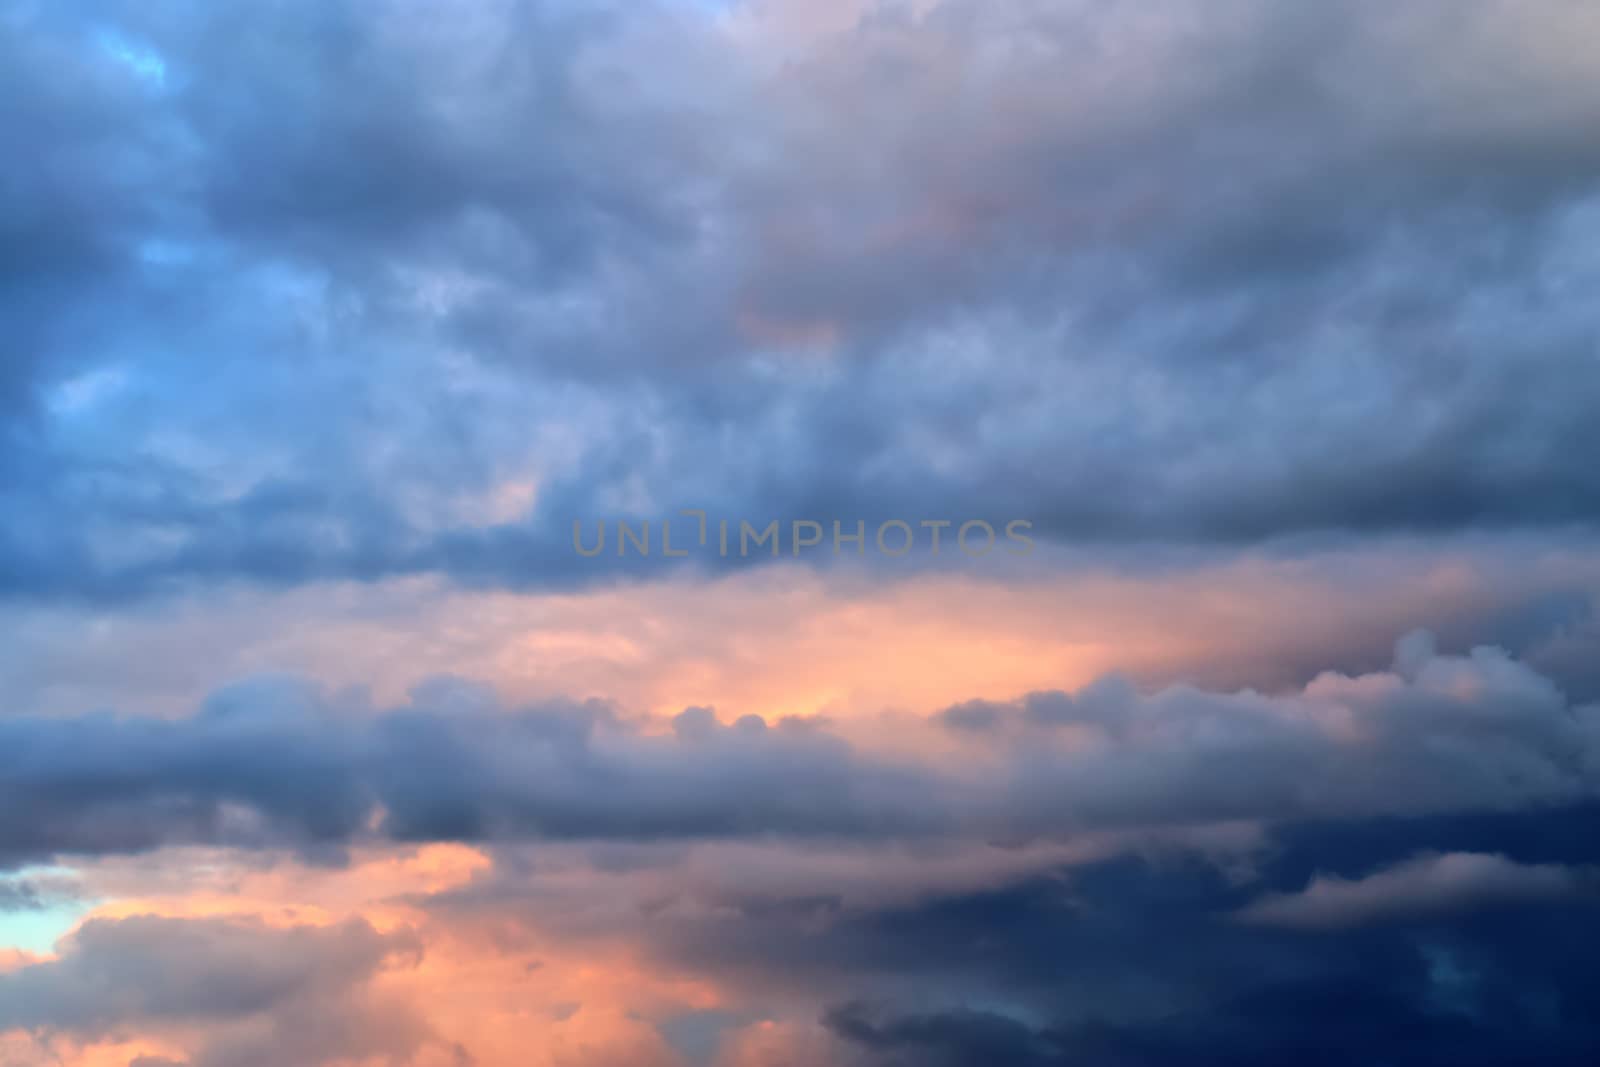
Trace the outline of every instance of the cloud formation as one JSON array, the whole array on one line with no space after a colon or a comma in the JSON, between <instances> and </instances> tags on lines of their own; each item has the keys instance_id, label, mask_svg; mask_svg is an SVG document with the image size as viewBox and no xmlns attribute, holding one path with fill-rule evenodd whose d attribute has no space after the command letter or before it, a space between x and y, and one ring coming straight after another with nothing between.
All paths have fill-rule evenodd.
<instances>
[{"instance_id":1,"label":"cloud formation","mask_svg":"<svg viewBox=\"0 0 1600 1067\"><path fill-rule=\"evenodd\" d=\"M124 1032L182 1034L186 1028L205 1027L208 1035L185 1067L262 1067L291 1060L309 1065L370 1058L401 1063L435 1040L405 1005L373 993L367 985L385 966L415 964L421 946L403 932L384 935L359 920L328 928L274 928L250 919L180 919L146 916L118 920L90 919L70 937L57 958L33 963L0 975L0 1032L21 1029L40 1035L69 1034L79 1041L92 1041ZM171 1062L144 1058L139 1067Z\"/></svg>"},{"instance_id":2,"label":"cloud formation","mask_svg":"<svg viewBox=\"0 0 1600 1067\"><path fill-rule=\"evenodd\" d=\"M0 0L0 690L0 1063L78 1067L904 1067L1599 1062L1593 822L1600 805L1600 499L1595 237L1600 231L1600 9L1577 1L1181 0L353 0ZM662 553L661 523L688 507L729 523L1031 522L1031 556ZM578 554L572 527L653 522L657 552Z\"/></svg>"},{"instance_id":3,"label":"cloud formation","mask_svg":"<svg viewBox=\"0 0 1600 1067\"><path fill-rule=\"evenodd\" d=\"M7 6L6 80L28 156L0 234L14 292L1 489L14 516L0 541L0 593L113 601L235 578L277 586L422 573L511 588L568 588L679 566L663 558L575 565L572 520L665 518L688 506L746 520L1027 519L1052 543L1230 544L1459 530L1592 530L1599 499L1587 398L1596 391L1588 292L1600 157L1589 147L1600 91L1577 43L1597 31L1584 7L1426 1L1399 13L1359 0L1290 11L1256 0L1136 9L1077 3L870 5L819 34L780 34L782 4L745 4L721 15L689 5L469 4L449 20L394 4L290 3L247 12L106 2Z\"/></svg>"},{"instance_id":4,"label":"cloud formation","mask_svg":"<svg viewBox=\"0 0 1600 1067\"><path fill-rule=\"evenodd\" d=\"M1595 888L1592 874L1554 865L1520 865L1497 854L1452 853L1423 856L1354 881L1332 876L1318 876L1301 892L1263 897L1238 914L1246 922L1331 929L1393 919L1449 913L1453 911L1510 902L1559 898Z\"/></svg>"},{"instance_id":5,"label":"cloud formation","mask_svg":"<svg viewBox=\"0 0 1600 1067\"><path fill-rule=\"evenodd\" d=\"M1600 779L1600 711L1570 704L1550 681L1491 647L1446 657L1420 632L1399 643L1394 671L1355 677L1329 673L1291 694L1213 693L1179 685L1146 695L1114 676L1074 693L1037 693L1013 704L967 704L926 723L904 719L889 745L818 719L720 721L710 709L690 708L666 723L625 719L603 703L502 710L486 692L447 682L419 691L409 706L378 713L337 705L311 687L272 682L223 692L191 719L7 717L0 724L0 783L7 815L0 823L0 854L14 863L58 854L134 851L187 843L334 848L373 837L404 841L733 839L774 835L794 838L1048 840L1091 831L1336 817L1538 808L1592 799ZM964 744L957 760L939 755L939 736L954 732Z\"/></svg>"}]
</instances>

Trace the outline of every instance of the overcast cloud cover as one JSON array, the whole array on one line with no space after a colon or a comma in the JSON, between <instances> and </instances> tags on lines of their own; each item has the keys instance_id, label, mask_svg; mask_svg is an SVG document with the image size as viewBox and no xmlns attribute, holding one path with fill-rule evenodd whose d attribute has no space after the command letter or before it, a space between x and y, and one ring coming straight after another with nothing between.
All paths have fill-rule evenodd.
<instances>
[{"instance_id":1,"label":"overcast cloud cover","mask_svg":"<svg viewBox=\"0 0 1600 1067\"><path fill-rule=\"evenodd\" d=\"M0 1067L611 1067L793 1067L1596 1062L1600 781L1600 314L1600 7L1583 0L281 0L0 0ZM815 552L715 552L717 521L820 525ZM1028 522L1031 553L954 551L957 526ZM872 532L893 519L920 531L904 558L875 551ZM654 553L618 553L616 522L653 523ZM615 535L593 559L574 551L574 523ZM868 540L833 552L833 523ZM920 532L949 521L939 554Z\"/></svg>"}]
</instances>

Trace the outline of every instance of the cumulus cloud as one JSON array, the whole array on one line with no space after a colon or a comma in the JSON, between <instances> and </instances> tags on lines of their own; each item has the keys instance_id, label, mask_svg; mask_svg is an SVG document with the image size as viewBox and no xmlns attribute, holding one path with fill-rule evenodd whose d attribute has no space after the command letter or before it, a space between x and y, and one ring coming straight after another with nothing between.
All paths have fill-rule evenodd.
<instances>
[{"instance_id":1,"label":"cumulus cloud","mask_svg":"<svg viewBox=\"0 0 1600 1067\"><path fill-rule=\"evenodd\" d=\"M940 754L953 716L903 720L891 742L820 719L721 721L707 709L689 709L670 723L627 718L599 702L506 710L487 693L450 683L420 689L409 705L381 712L350 707L310 686L266 682L225 691L190 719L9 717L0 720L0 855L14 862L60 853L136 851L184 842L327 849L377 837L405 841L736 839L764 835L824 839L1051 840L1091 831L1317 818L1535 808L1584 802L1600 783L1600 723L1594 706L1574 705L1548 680L1499 650L1480 647L1467 656L1440 655L1407 640L1397 671L1355 676L1324 674L1299 691L1276 696L1175 686L1147 694L1113 677L1077 692L1036 694L1014 704L969 705L953 718L967 744L956 758Z\"/></svg>"}]
</instances>

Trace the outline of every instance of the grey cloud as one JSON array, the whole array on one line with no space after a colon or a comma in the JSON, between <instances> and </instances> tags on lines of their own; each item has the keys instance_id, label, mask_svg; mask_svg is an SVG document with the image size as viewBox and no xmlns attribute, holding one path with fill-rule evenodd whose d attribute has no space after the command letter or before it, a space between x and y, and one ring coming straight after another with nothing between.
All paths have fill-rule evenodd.
<instances>
[{"instance_id":1,"label":"grey cloud","mask_svg":"<svg viewBox=\"0 0 1600 1067\"><path fill-rule=\"evenodd\" d=\"M1303 891L1270 895L1253 902L1237 914L1241 921L1313 929L1334 929L1368 923L1440 915L1464 909L1569 896L1595 887L1594 874L1557 865L1522 865L1496 854L1451 853L1422 856L1355 880L1319 875Z\"/></svg>"},{"instance_id":2,"label":"grey cloud","mask_svg":"<svg viewBox=\"0 0 1600 1067\"><path fill-rule=\"evenodd\" d=\"M1146 696L1123 682L992 706L985 733L970 734L985 774L917 754L915 731L947 727L907 721L905 756L857 744L843 728L806 720L718 722L707 709L690 709L666 730L623 718L599 703L509 710L445 687L419 692L412 705L384 712L344 707L308 687L258 686L224 692L198 716L177 720L13 717L0 720L0 853L12 863L54 854L135 851L188 842L300 847L316 853L377 835L397 840L655 840L753 837L1045 841L1090 831L1341 817L1532 809L1592 799L1600 770L1597 709L1569 703L1549 681L1496 649L1480 648L1468 656L1421 655L1408 644L1404 671L1353 678L1330 674L1284 696L1209 692L1179 685ZM1064 726L1060 708L1084 709Z\"/></svg>"},{"instance_id":3,"label":"grey cloud","mask_svg":"<svg viewBox=\"0 0 1600 1067\"><path fill-rule=\"evenodd\" d=\"M1590 259L1600 161L1591 138L1600 92L1576 43L1595 30L1580 4L1523 11L1429 0L1398 12L1361 0L1304 9L1257 2L1169 5L1153 13L1100 5L942 3L920 16L886 10L784 61L681 7L469 4L449 20L414 9L302 2L243 10L109 2L8 9L6 78L26 170L8 204L3 261L21 282L2 402L18 417L4 435L0 588L11 596L125 598L234 578L278 584L439 572L466 582L550 588L625 578L657 565L578 567L567 545L571 520L704 506L742 517L1031 517L1041 537L1078 544L1255 542L1297 536L1535 528L1588 540L1597 513ZM540 494L527 515L476 522L418 519L419 501L449 516L452 492L491 489L537 465ZM114 367L130 384L69 417L47 402L87 373Z\"/></svg>"},{"instance_id":4,"label":"grey cloud","mask_svg":"<svg viewBox=\"0 0 1600 1067\"><path fill-rule=\"evenodd\" d=\"M46 906L34 886L26 882L0 881L0 913L38 910Z\"/></svg>"},{"instance_id":5,"label":"grey cloud","mask_svg":"<svg viewBox=\"0 0 1600 1067\"><path fill-rule=\"evenodd\" d=\"M383 935L358 919L337 926L277 928L245 919L181 919L144 916L117 920L91 919L65 940L57 957L0 975L0 1029L21 1029L41 1034L66 1033L89 1039L128 1032L181 1033L181 1027L202 1024L204 1036L187 1067L256 1067L285 1062L320 1064L374 1056L403 1060L436 1040L405 1006L372 993L366 985L383 967L416 963L421 945L406 931Z\"/></svg>"}]
</instances>

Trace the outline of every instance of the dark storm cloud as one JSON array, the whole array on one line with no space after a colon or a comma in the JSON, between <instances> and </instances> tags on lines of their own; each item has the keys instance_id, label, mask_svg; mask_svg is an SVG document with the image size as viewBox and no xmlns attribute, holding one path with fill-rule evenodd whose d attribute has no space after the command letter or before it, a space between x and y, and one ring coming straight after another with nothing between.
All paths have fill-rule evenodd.
<instances>
[{"instance_id":1,"label":"dark storm cloud","mask_svg":"<svg viewBox=\"0 0 1600 1067\"><path fill-rule=\"evenodd\" d=\"M1591 891L1551 893L1544 877L1579 878L1579 868L1561 865L1593 856L1585 839L1575 834L1553 862L1534 869L1486 854L1458 853L1456 863L1524 880L1515 892L1463 893L1460 882L1440 882L1426 895L1414 883L1405 906L1365 914L1357 925L1288 927L1241 924L1236 918L1252 903L1312 889L1277 849L1268 847L1244 871L1184 852L1118 858L979 893L938 894L882 907L792 916L775 909L722 914L710 921L661 921L641 928L641 936L672 961L812 994L833 1003L823 1019L842 1046L830 1062L867 1065L1069 1064L1140 1065L1314 1062L1581 1063L1600 1047L1584 960L1592 950L1600 902ZM1386 836L1402 860L1386 870L1419 871L1439 858L1425 853L1431 842L1482 833L1466 820L1396 820ZM1562 825L1581 828L1593 810L1565 809L1504 816L1503 831L1533 841ZM1339 865L1349 856L1312 847L1310 854ZM1351 837L1364 837L1371 824L1342 823ZM1370 886L1385 876L1381 869L1357 881Z\"/></svg>"},{"instance_id":2,"label":"dark storm cloud","mask_svg":"<svg viewBox=\"0 0 1600 1067\"><path fill-rule=\"evenodd\" d=\"M1401 643L1395 672L1355 678L1326 674L1298 693L1274 697L1173 687L1147 695L1112 679L1074 694L1038 694L1017 706L992 704L981 733L964 726L979 772L914 753L949 723L902 722L906 756L854 743L846 731L819 720L720 722L707 708L686 710L667 731L624 719L602 704L507 710L488 696L448 686L420 691L409 706L381 713L336 702L308 687L269 684L226 691L188 720L8 717L0 722L0 858L14 864L55 854L136 851L193 842L302 847L314 854L373 836L404 841L763 839L1034 841L1100 831L1341 817L1519 810L1586 801L1595 795L1599 738L1595 707L1570 704L1550 682L1497 650L1479 649L1467 657L1438 656L1424 634Z\"/></svg>"},{"instance_id":3,"label":"dark storm cloud","mask_svg":"<svg viewBox=\"0 0 1600 1067\"><path fill-rule=\"evenodd\" d=\"M1593 1025L1593 994L1580 962L1593 948L1595 900L1480 898L1473 909L1456 893L1444 892L1433 908L1395 915L1383 926L1308 932L1247 928L1225 921L1224 913L1255 888L1230 884L1200 865L1120 861L1048 882L975 897L932 901L907 911L868 917L828 939L841 951L849 938L868 947L840 954L831 977L868 992L892 987L860 978L884 967L906 973L943 974L920 1000L943 1000L947 1008L896 1008L886 995L836 1006L825 1020L859 1063L964 1065L984 1063L1122 1065L1324 1063L1387 1061L1494 1064L1522 1062L1582 1063L1600 1048L1600 1033ZM1534 832L1544 817L1523 815L1518 822Z\"/></svg>"},{"instance_id":4,"label":"dark storm cloud","mask_svg":"<svg viewBox=\"0 0 1600 1067\"><path fill-rule=\"evenodd\" d=\"M6 185L0 239L6 318L0 583L10 595L120 598L234 577L275 584L433 572L497 586L566 586L651 571L663 563L578 566L569 550L572 519L666 516L687 505L747 518L1032 517L1041 537L1072 542L1252 542L1299 534L1591 526L1597 514L1593 273L1600 90L1579 47L1596 29L1580 4L1524 11L1490 3L1172 4L1151 8L950 1L920 15L883 10L823 42L729 32L687 6L470 3L445 15L408 5L297 2L258 8L105 2L5 5ZM540 492L524 515L461 521L451 494L485 492L533 467Z\"/></svg>"},{"instance_id":5,"label":"dark storm cloud","mask_svg":"<svg viewBox=\"0 0 1600 1067\"><path fill-rule=\"evenodd\" d=\"M597 884L576 900L541 887L535 871L504 862L493 881L446 892L427 904L439 917L522 924L549 935L614 937L620 930L666 965L712 976L787 1003L818 1001L837 1046L817 1062L846 1065L1089 1064L1138 1065L1313 1062L1582 1063L1600 1047L1587 961L1594 951L1600 900L1594 892L1593 804L1508 813L1281 824L1269 837L1232 854L1190 843L1120 850L1113 858L1049 868L976 891L926 887L914 895L826 900L775 884L767 897L699 899L701 877L687 877L670 894L653 884L631 908L599 903L609 890ZM1334 869L1348 871L1363 900L1341 897L1338 922L1254 922L1261 903L1318 898ZM876 872L884 878L896 861L879 851Z\"/></svg>"},{"instance_id":6,"label":"dark storm cloud","mask_svg":"<svg viewBox=\"0 0 1600 1067\"><path fill-rule=\"evenodd\" d=\"M1442 1011L1427 999L1426 980L1413 972L1404 983L1376 981L1377 974L1356 972L1347 978L1267 990L1195 1016L1129 1025L1037 1026L999 1013L958 1009L944 1013L877 1016L859 1005L842 1006L827 1017L827 1023L858 1055L845 1062L886 1067L965 1067L1001 1063L1023 1067L1200 1067L1206 1065L1344 1064L1398 1056L1409 1062L1502 1065L1533 1061L1574 1067L1589 1062L1600 1048L1600 1038L1578 1013L1553 1024L1528 1010L1483 1017ZM1560 1010L1581 1013L1593 1008L1582 988L1568 975L1559 998ZM1495 992L1515 1005L1515 975Z\"/></svg>"}]
</instances>

